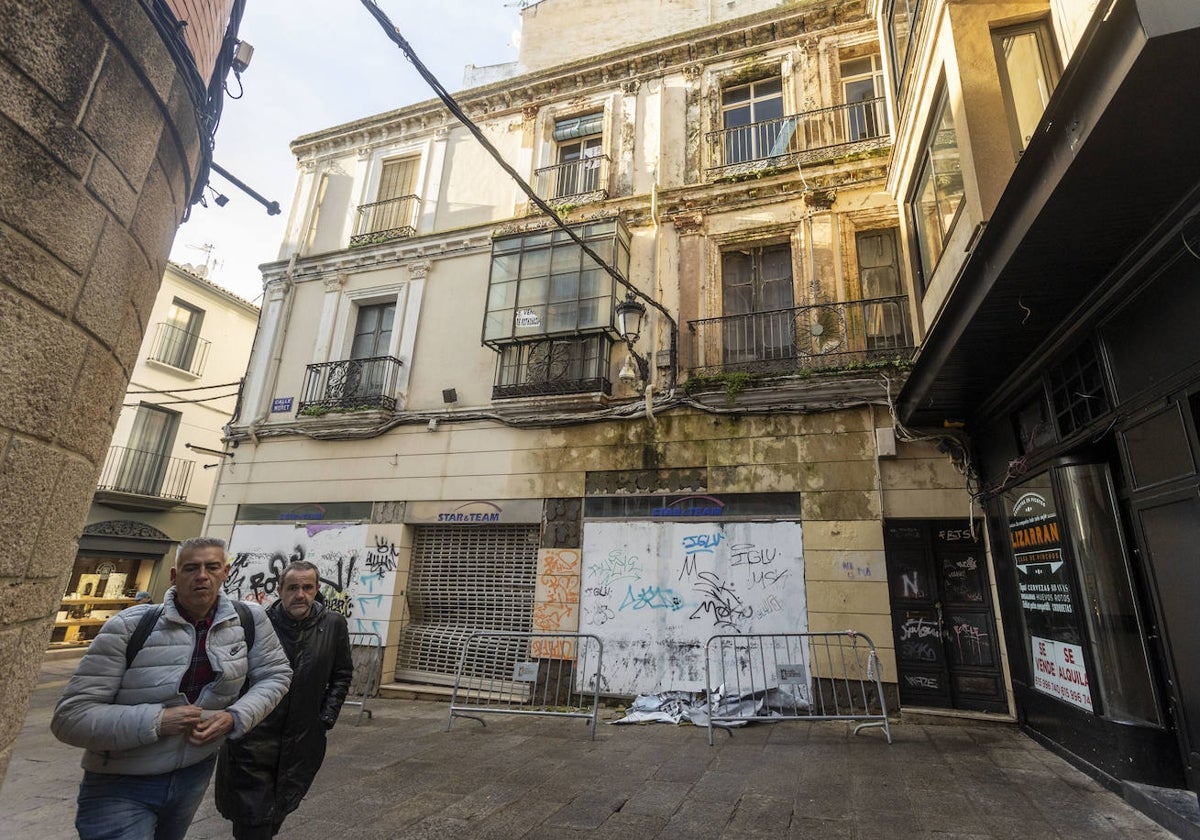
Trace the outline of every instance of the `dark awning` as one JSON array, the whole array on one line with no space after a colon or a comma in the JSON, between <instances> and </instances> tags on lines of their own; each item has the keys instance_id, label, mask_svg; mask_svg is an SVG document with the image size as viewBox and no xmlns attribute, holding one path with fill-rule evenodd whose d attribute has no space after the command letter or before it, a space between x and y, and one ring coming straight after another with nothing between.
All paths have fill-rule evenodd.
<instances>
[{"instance_id":1,"label":"dark awning","mask_svg":"<svg viewBox=\"0 0 1200 840\"><path fill-rule=\"evenodd\" d=\"M1117 0L1113 5L1103 2L1053 96L1036 135L1029 144L943 308L914 358L914 368L898 399L903 422L939 426L946 420L969 420L1011 380L1015 380L1037 350L1085 299L1091 298L1123 261L1135 258L1137 246L1200 183L1200 3L1195 0Z\"/></svg>"}]
</instances>

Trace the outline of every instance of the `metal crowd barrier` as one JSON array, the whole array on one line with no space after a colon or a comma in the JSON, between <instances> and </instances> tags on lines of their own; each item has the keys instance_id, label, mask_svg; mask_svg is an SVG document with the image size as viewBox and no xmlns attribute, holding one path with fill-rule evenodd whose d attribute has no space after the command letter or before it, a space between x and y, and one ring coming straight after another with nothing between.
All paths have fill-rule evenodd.
<instances>
[{"instance_id":1,"label":"metal crowd barrier","mask_svg":"<svg viewBox=\"0 0 1200 840\"><path fill-rule=\"evenodd\" d=\"M888 743L892 743L877 654L871 638L851 630L839 632L776 634L714 635L706 642L706 678L708 689L708 739L711 747L715 725L754 721L809 720L858 720L854 735L864 728L881 727Z\"/></svg>"},{"instance_id":2,"label":"metal crowd barrier","mask_svg":"<svg viewBox=\"0 0 1200 840\"><path fill-rule=\"evenodd\" d=\"M590 721L591 739L595 738L602 673L603 645L598 637L591 634L475 631L464 640L455 679L446 731L450 730L455 717L471 718L486 727L482 714L509 714L580 718Z\"/></svg>"},{"instance_id":3,"label":"metal crowd barrier","mask_svg":"<svg viewBox=\"0 0 1200 840\"><path fill-rule=\"evenodd\" d=\"M383 643L379 635L373 632L349 633L354 670L350 688L344 706L359 706L359 712L355 722L356 727L360 724L364 713L369 719L373 715L366 705L367 699L376 695L378 691L381 674Z\"/></svg>"}]
</instances>

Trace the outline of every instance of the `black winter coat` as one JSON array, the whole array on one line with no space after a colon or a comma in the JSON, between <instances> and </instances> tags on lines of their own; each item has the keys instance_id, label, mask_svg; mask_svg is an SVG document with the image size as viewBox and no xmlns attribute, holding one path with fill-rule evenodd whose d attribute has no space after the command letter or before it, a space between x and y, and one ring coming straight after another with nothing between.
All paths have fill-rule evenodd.
<instances>
[{"instance_id":1,"label":"black winter coat","mask_svg":"<svg viewBox=\"0 0 1200 840\"><path fill-rule=\"evenodd\" d=\"M326 731L334 725L351 683L353 668L346 619L317 601L306 619L295 622L277 601L266 609L294 671L290 690L276 708L241 740L227 741L219 756L216 775L215 796L218 811L229 820L248 824L279 823L298 807L322 763L326 749Z\"/></svg>"}]
</instances>

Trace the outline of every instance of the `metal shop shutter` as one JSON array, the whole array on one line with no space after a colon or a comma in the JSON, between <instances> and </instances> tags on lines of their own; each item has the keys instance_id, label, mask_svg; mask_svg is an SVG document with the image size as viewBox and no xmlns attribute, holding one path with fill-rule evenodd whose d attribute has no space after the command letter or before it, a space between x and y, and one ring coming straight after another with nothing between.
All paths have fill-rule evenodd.
<instances>
[{"instance_id":1,"label":"metal shop shutter","mask_svg":"<svg viewBox=\"0 0 1200 840\"><path fill-rule=\"evenodd\" d=\"M422 526L416 528L408 589L410 621L400 636L396 678L443 683L454 676L464 638L474 630L529 632L531 628L539 537L538 525L499 525L495 526ZM509 680L513 665L524 657L523 645L499 645L486 664L489 672L474 675Z\"/></svg>"}]
</instances>

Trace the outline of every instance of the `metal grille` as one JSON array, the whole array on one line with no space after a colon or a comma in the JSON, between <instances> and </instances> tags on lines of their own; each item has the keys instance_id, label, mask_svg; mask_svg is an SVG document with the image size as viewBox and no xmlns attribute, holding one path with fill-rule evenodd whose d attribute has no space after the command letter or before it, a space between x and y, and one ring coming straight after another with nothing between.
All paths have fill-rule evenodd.
<instances>
[{"instance_id":1,"label":"metal grille","mask_svg":"<svg viewBox=\"0 0 1200 840\"><path fill-rule=\"evenodd\" d=\"M464 640L473 632L483 630L517 632L530 632L534 598L539 527L527 525L501 525L493 526L429 526L416 528L408 591L411 621L401 634L396 669L412 679L431 674L438 683L456 674ZM524 640L508 640L490 647L487 655L475 658L476 677L510 678L515 664L527 657L528 642Z\"/></svg>"}]
</instances>

